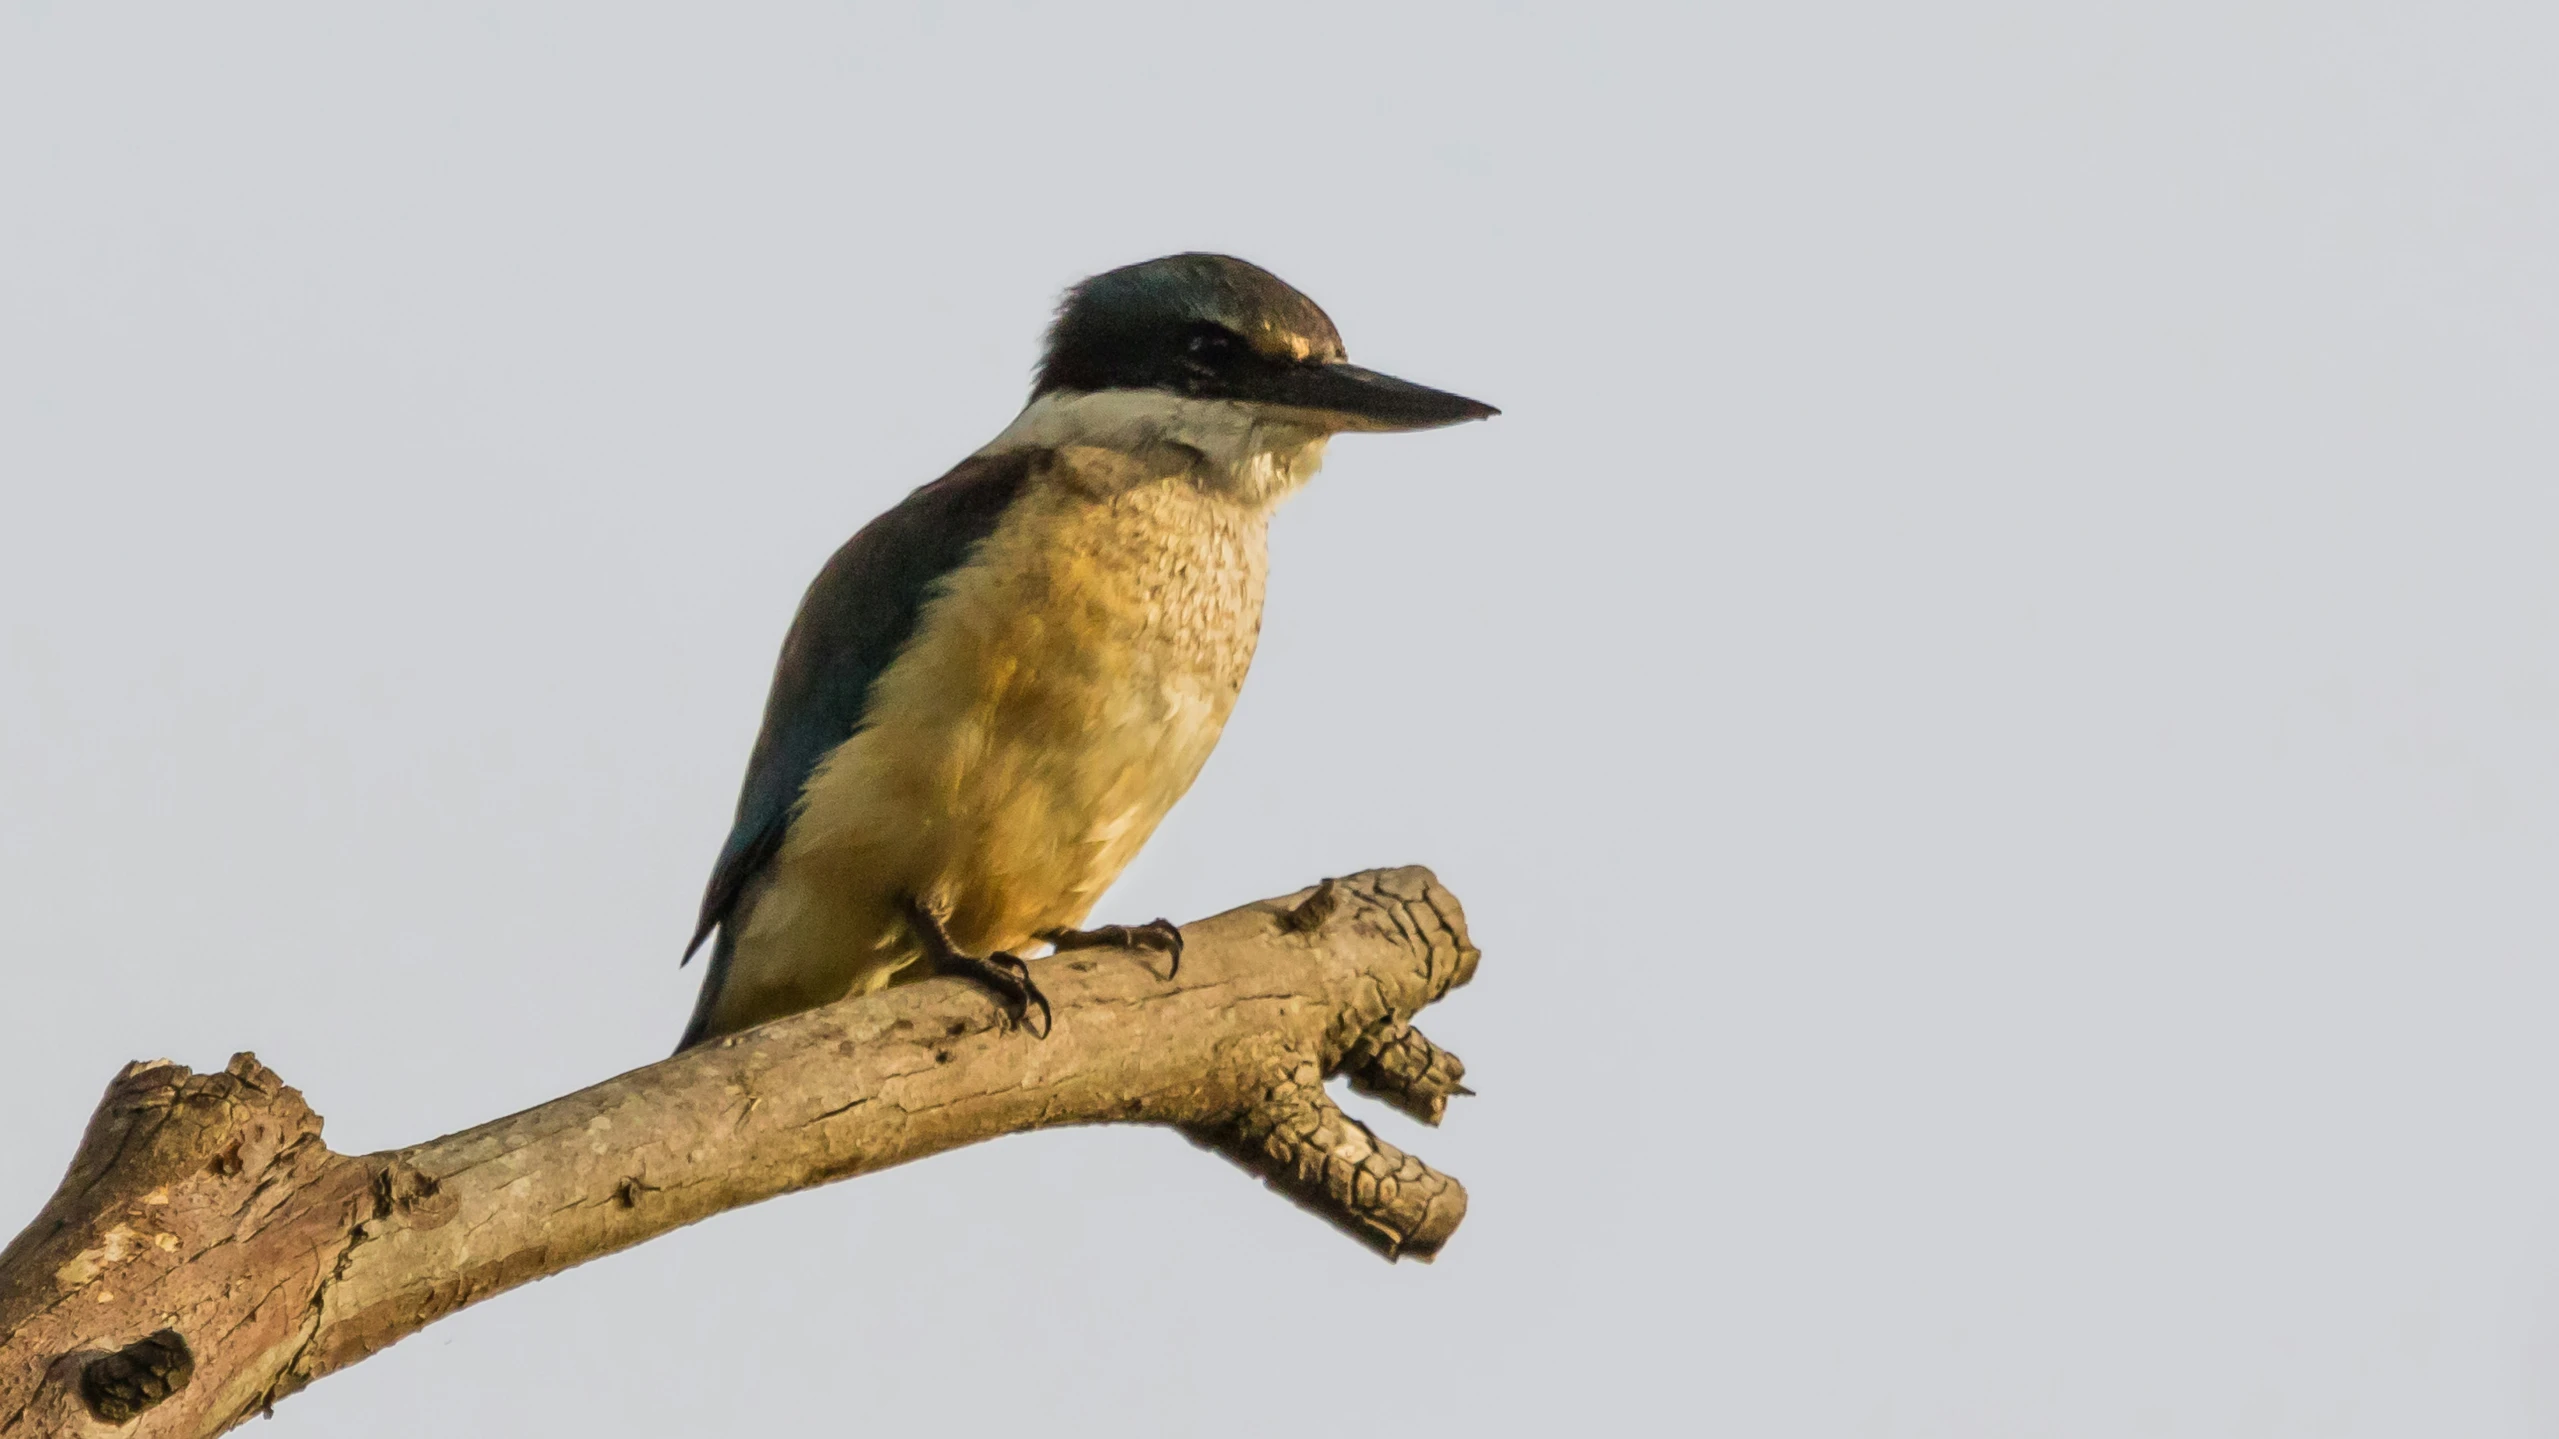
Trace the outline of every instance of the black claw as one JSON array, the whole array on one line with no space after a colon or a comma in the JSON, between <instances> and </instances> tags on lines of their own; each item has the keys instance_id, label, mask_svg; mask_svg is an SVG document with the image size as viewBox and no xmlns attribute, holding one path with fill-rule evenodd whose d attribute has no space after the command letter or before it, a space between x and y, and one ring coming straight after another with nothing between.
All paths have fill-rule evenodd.
<instances>
[{"instance_id":1,"label":"black claw","mask_svg":"<svg viewBox=\"0 0 2559 1439\"><path fill-rule=\"evenodd\" d=\"M1042 1015L1042 1023L1033 1033L1036 1038L1046 1039L1053 1028L1053 1012L1044 994L1031 980L1027 963L1016 955L1000 952L989 957L991 963L1004 971L1017 989L1010 997L1018 1020L1025 1029L1029 1029L1028 1016L1030 1004L1037 1003Z\"/></svg>"},{"instance_id":2,"label":"black claw","mask_svg":"<svg viewBox=\"0 0 2559 1439\"><path fill-rule=\"evenodd\" d=\"M1041 932L1038 936L1059 952L1088 948L1116 948L1154 951L1167 955L1169 962L1167 979L1178 974L1185 943L1180 929L1167 919L1160 918L1141 925L1109 925L1083 930L1060 927Z\"/></svg>"},{"instance_id":3,"label":"black claw","mask_svg":"<svg viewBox=\"0 0 2559 1439\"><path fill-rule=\"evenodd\" d=\"M1031 980L1026 963L1014 955L999 952L982 959L957 953L936 961L937 973L966 979L991 992L1004 1007L1004 1024L1007 1029L1017 1024L1032 1031L1035 1037L1046 1038L1053 1027L1053 1013L1045 996ZM1034 1029L1028 1022L1029 1007L1035 1003L1041 1008L1042 1023Z\"/></svg>"},{"instance_id":4,"label":"black claw","mask_svg":"<svg viewBox=\"0 0 2559 1439\"><path fill-rule=\"evenodd\" d=\"M1159 917L1140 928L1155 935L1168 958L1168 979L1178 975L1185 948L1185 940L1181 930L1168 919Z\"/></svg>"},{"instance_id":5,"label":"black claw","mask_svg":"<svg viewBox=\"0 0 2559 1439\"><path fill-rule=\"evenodd\" d=\"M1018 1023L1027 1030L1030 1005L1037 1003L1042 1015L1041 1025L1032 1033L1044 1040L1053 1028L1053 1013L1049 1001L1032 981L1025 960L1001 951L983 958L962 953L950 940L940 918L919 904L909 903L910 917L934 974L965 979L994 994L1004 1008L1003 1023L1007 1029Z\"/></svg>"}]
</instances>

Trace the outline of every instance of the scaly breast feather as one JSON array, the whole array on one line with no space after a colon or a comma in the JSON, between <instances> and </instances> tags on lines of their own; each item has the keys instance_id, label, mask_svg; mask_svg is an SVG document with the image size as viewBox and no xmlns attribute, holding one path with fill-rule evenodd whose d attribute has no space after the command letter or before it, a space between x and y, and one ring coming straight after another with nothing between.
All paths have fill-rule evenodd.
<instances>
[{"instance_id":1,"label":"scaly breast feather","mask_svg":"<svg viewBox=\"0 0 2559 1439\"><path fill-rule=\"evenodd\" d=\"M893 885L948 910L954 939L978 951L1027 944L1039 928L1079 923L1199 773L1232 711L1257 639L1265 570L1264 513L1168 477L1098 496L1080 484L1037 485L928 607L914 641L875 685L865 727L813 774L786 849L864 890ZM1067 453L1061 465L1130 464L1124 455Z\"/></svg>"}]
</instances>

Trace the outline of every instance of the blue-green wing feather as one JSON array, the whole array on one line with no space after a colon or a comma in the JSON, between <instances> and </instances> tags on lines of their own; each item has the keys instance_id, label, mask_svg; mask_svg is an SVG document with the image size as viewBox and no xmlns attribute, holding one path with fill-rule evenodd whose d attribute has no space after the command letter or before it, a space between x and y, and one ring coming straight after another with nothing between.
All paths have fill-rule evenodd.
<instances>
[{"instance_id":1,"label":"blue-green wing feather","mask_svg":"<svg viewBox=\"0 0 2559 1439\"><path fill-rule=\"evenodd\" d=\"M783 645L761 730L752 751L735 819L707 887L687 960L711 933L739 918L737 905L781 846L806 781L825 757L861 728L872 685L910 639L938 582L962 565L1019 494L1036 457L1030 451L972 458L875 519L838 550L811 584ZM722 978L724 942L705 981L705 1006Z\"/></svg>"}]
</instances>

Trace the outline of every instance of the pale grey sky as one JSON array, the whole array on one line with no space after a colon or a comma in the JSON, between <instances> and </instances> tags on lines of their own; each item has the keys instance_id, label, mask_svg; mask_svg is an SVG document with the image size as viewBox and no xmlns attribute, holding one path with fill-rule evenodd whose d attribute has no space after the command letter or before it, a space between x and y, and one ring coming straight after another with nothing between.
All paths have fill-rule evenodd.
<instances>
[{"instance_id":1,"label":"pale grey sky","mask_svg":"<svg viewBox=\"0 0 2559 1439\"><path fill-rule=\"evenodd\" d=\"M1989 1436L2559 1434L2559 13L2546 4L1965 4L1730 7L7 6L0 17L0 905L13 959L0 1037L0 1229L33 1214L118 1063L258 1051L359 1151L462 1127L661 1055L695 983L673 965L728 815L780 631L814 566L859 523L993 434L1015 411L1053 297L1083 273L1183 247L1231 250L1324 302L1362 361L1503 405L1503 419L1438 435L1350 438L1278 525L1265 649L1223 749L1104 912L1189 918L1367 864L1429 862L1466 899L1485 957L1478 982L1430 1016L1479 1089L1437 1134L1363 1112L1471 1187L1472 1218L1436 1266L1388 1266L1167 1133L1107 1130L1021 1137L721 1219L477 1308L285 1404L267 1435L1552 1432Z\"/></svg>"}]
</instances>

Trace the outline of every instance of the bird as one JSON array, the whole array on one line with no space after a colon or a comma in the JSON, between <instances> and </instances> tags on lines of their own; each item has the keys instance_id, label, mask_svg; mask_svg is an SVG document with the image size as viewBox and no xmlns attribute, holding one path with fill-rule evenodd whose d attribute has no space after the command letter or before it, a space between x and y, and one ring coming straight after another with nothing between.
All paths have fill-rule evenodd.
<instances>
[{"instance_id":1,"label":"bird","mask_svg":"<svg viewBox=\"0 0 2559 1439\"><path fill-rule=\"evenodd\" d=\"M1426 430L1499 414L1492 406L1350 364L1339 332L1321 307L1267 270L1231 256L1194 251L1111 269L1069 288L1049 325L1027 406L991 442L860 529L812 581L784 640L730 830L711 873L685 962L711 940L710 958L679 1051L845 997L936 975L974 982L999 1002L999 1023L1045 1037L1054 1020L1019 951L1110 946L1164 954L1177 974L1181 932L1167 921L1082 928L1093 908L1201 772L1238 697L1259 636L1272 512L1315 474L1335 433Z\"/></svg>"}]
</instances>

